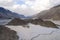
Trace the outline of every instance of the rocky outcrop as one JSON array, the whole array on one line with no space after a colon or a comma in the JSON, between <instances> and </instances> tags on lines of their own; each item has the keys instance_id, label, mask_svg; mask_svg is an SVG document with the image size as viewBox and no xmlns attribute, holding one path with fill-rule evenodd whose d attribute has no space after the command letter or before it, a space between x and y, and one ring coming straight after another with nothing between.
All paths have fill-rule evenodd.
<instances>
[{"instance_id":1,"label":"rocky outcrop","mask_svg":"<svg viewBox=\"0 0 60 40\"><path fill-rule=\"evenodd\" d=\"M18 40L19 38L17 35L16 31L12 30L11 29L4 26L1 26L0 24L0 40Z\"/></svg>"},{"instance_id":2,"label":"rocky outcrop","mask_svg":"<svg viewBox=\"0 0 60 40\"><path fill-rule=\"evenodd\" d=\"M50 21L44 21L43 23L45 24L42 24L42 26L54 28L59 28L56 26L57 25Z\"/></svg>"},{"instance_id":3,"label":"rocky outcrop","mask_svg":"<svg viewBox=\"0 0 60 40\"><path fill-rule=\"evenodd\" d=\"M36 24L40 25L38 24L43 24L43 20L39 19L33 19L35 20L30 20L30 24L31 23L38 25Z\"/></svg>"},{"instance_id":4,"label":"rocky outcrop","mask_svg":"<svg viewBox=\"0 0 60 40\"><path fill-rule=\"evenodd\" d=\"M24 20L15 18L16 19L14 19L9 23L8 24L8 25L12 25L17 26L15 25L20 25L24 27L30 27L26 24L31 23L37 25L41 25L41 26L54 28L58 28L53 22L49 21L43 21L43 20L39 18L40 19L30 19L26 20L28 19Z\"/></svg>"},{"instance_id":5,"label":"rocky outcrop","mask_svg":"<svg viewBox=\"0 0 60 40\"><path fill-rule=\"evenodd\" d=\"M49 21L44 21L40 19L37 19L29 21L33 24L38 25L40 25L46 27L57 28L58 28L53 22Z\"/></svg>"},{"instance_id":6,"label":"rocky outcrop","mask_svg":"<svg viewBox=\"0 0 60 40\"><path fill-rule=\"evenodd\" d=\"M10 22L6 25L26 25L28 22L24 20L17 18L14 19Z\"/></svg>"}]
</instances>

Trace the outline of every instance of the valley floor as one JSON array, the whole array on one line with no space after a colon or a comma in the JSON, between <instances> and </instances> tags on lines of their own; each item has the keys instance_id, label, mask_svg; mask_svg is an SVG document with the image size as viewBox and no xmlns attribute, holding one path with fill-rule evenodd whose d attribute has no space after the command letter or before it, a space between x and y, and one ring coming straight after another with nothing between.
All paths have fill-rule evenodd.
<instances>
[{"instance_id":1,"label":"valley floor","mask_svg":"<svg viewBox=\"0 0 60 40\"><path fill-rule=\"evenodd\" d=\"M19 26L5 26L10 28L11 28L11 29L16 31L18 36L19 36L19 40L60 40L60 29L52 28L48 28L37 25L31 24L29 22L28 26L29 24L30 28Z\"/></svg>"}]
</instances>

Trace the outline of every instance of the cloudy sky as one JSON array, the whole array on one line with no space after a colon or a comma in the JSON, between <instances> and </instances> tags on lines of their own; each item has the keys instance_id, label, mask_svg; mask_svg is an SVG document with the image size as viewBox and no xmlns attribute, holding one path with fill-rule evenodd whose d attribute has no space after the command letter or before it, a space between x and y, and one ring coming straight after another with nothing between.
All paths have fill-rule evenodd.
<instances>
[{"instance_id":1,"label":"cloudy sky","mask_svg":"<svg viewBox=\"0 0 60 40\"><path fill-rule=\"evenodd\" d=\"M3 7L10 10L14 12L16 12L20 14L22 14L26 16L30 15L28 16L30 16L40 12L40 11L48 9L52 7L53 6L60 4L60 0L0 0L0 7Z\"/></svg>"}]
</instances>

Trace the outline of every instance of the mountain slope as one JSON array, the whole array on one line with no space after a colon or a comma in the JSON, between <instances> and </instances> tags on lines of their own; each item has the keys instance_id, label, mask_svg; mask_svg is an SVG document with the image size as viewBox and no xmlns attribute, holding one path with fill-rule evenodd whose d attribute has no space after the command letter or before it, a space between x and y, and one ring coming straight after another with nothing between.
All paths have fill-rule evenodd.
<instances>
[{"instance_id":1,"label":"mountain slope","mask_svg":"<svg viewBox=\"0 0 60 40\"><path fill-rule=\"evenodd\" d=\"M51 9L40 12L42 13L36 14L39 16L35 16L38 18L45 19L51 19L56 20L60 20L60 5L56 6L51 8ZM41 15L42 14L44 15Z\"/></svg>"},{"instance_id":2,"label":"mountain slope","mask_svg":"<svg viewBox=\"0 0 60 40\"><path fill-rule=\"evenodd\" d=\"M0 18L25 18L25 16L14 12L9 11L11 10L5 9L2 7L0 7Z\"/></svg>"}]
</instances>

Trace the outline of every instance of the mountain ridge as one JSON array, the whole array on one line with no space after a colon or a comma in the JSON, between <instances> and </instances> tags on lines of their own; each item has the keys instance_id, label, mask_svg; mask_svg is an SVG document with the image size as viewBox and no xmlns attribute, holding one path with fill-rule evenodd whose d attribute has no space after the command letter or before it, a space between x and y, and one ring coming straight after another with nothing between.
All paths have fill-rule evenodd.
<instances>
[{"instance_id":1,"label":"mountain ridge","mask_svg":"<svg viewBox=\"0 0 60 40\"><path fill-rule=\"evenodd\" d=\"M21 14L16 13L9 10L2 7L0 7L0 18L25 18L25 16Z\"/></svg>"}]
</instances>

